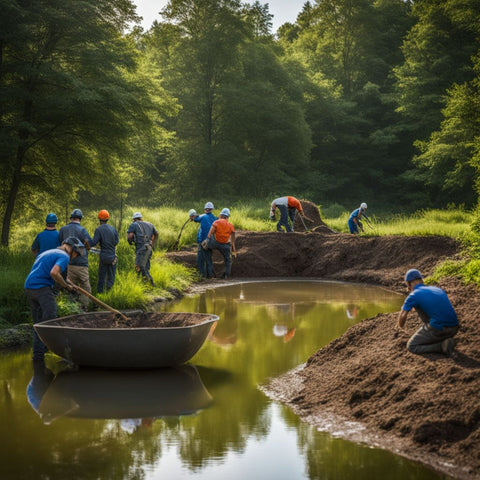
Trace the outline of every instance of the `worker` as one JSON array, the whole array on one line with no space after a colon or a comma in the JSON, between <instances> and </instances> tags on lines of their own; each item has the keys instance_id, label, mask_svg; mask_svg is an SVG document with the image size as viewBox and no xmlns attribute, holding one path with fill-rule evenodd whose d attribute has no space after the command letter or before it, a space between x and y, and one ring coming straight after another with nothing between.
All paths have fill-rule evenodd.
<instances>
[{"instance_id":1,"label":"worker","mask_svg":"<svg viewBox=\"0 0 480 480\"><path fill-rule=\"evenodd\" d=\"M212 225L218 218L212 214L214 207L213 202L207 202L204 207L204 214L198 215L194 209L190 210L189 213L190 220L201 224L200 225L196 240L198 245L197 254L197 267L202 278L212 278L213 274L212 249L208 248L204 248L201 243L206 239Z\"/></svg>"},{"instance_id":2,"label":"worker","mask_svg":"<svg viewBox=\"0 0 480 480\"><path fill-rule=\"evenodd\" d=\"M35 257L39 254L47 250L53 249L60 246L59 235L56 226L58 219L55 213L49 213L46 217L46 225L45 229L36 236L31 246L31 251Z\"/></svg>"},{"instance_id":3,"label":"worker","mask_svg":"<svg viewBox=\"0 0 480 480\"><path fill-rule=\"evenodd\" d=\"M152 286L155 286L153 279L150 273L150 262L152 255L153 247L155 242L158 237L158 232L152 223L143 220L141 212L135 212L132 217L132 222L127 231L127 240L130 245L135 244L135 268L138 275L142 275L144 281L149 281Z\"/></svg>"},{"instance_id":4,"label":"worker","mask_svg":"<svg viewBox=\"0 0 480 480\"><path fill-rule=\"evenodd\" d=\"M359 234L359 228L362 232L364 231L361 219L362 215L368 222L369 218L366 214L367 204L365 203L361 203L360 207L353 211L350 216L348 220L348 226L351 234Z\"/></svg>"},{"instance_id":5,"label":"worker","mask_svg":"<svg viewBox=\"0 0 480 480\"><path fill-rule=\"evenodd\" d=\"M454 335L458 332L459 324L456 313L451 304L445 291L437 287L424 285L421 273L415 269L409 269L405 276L405 282L410 293L404 303L398 317L398 327L403 330L409 312L414 307L423 324L409 340L406 348L413 353L431 353L436 352L450 355L453 351L455 346Z\"/></svg>"},{"instance_id":6,"label":"worker","mask_svg":"<svg viewBox=\"0 0 480 480\"><path fill-rule=\"evenodd\" d=\"M86 229L80 224L83 217L83 212L79 209L74 209L70 216L70 223L60 228L59 233L59 239L62 243L67 237L75 237L84 247L80 254L70 261L67 272L67 277L73 284L77 285L91 294L91 287L89 279L88 258L88 252L92 240ZM86 311L88 309L89 299L84 295L80 295L80 302L82 309Z\"/></svg>"},{"instance_id":7,"label":"worker","mask_svg":"<svg viewBox=\"0 0 480 480\"><path fill-rule=\"evenodd\" d=\"M302 206L300 201L294 197L286 196L275 199L271 204L270 217L271 221L275 219L275 212L277 207L280 212L280 218L277 224L277 231L283 231L281 226L285 227L286 232L293 232L296 212L298 210L299 214L305 217ZM292 222L290 227L289 220Z\"/></svg>"},{"instance_id":8,"label":"worker","mask_svg":"<svg viewBox=\"0 0 480 480\"><path fill-rule=\"evenodd\" d=\"M91 247L99 244L101 248L99 256L99 264L97 288L97 293L103 293L105 289L108 291L114 286L117 264L116 246L119 242L119 236L117 230L112 226L107 223L110 217L108 210L101 210L98 214L100 225L96 228L92 242Z\"/></svg>"},{"instance_id":9,"label":"worker","mask_svg":"<svg viewBox=\"0 0 480 480\"><path fill-rule=\"evenodd\" d=\"M65 281L62 275L67 269L69 262L81 255L81 251L83 244L74 237L68 237L63 241L61 246L45 251L37 256L29 274L26 279L24 286L25 292L29 303L34 324L43 321L53 319L57 317L57 306L53 290L53 286L55 281L63 287L71 291L75 291L76 287L69 279ZM47 349L34 330L33 347L33 361L43 361Z\"/></svg>"},{"instance_id":10,"label":"worker","mask_svg":"<svg viewBox=\"0 0 480 480\"><path fill-rule=\"evenodd\" d=\"M229 222L230 212L229 208L224 208L220 213L220 218L213 223L204 242L210 248L219 250L224 258L225 264L225 270L221 277L227 280L230 276L231 270L231 253L236 257L235 236L235 230L233 225Z\"/></svg>"}]
</instances>

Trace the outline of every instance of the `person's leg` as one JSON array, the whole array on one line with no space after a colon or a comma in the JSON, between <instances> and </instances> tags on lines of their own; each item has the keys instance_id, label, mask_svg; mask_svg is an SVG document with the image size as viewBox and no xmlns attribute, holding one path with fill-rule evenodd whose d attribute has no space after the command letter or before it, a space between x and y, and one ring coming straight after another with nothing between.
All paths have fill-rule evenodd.
<instances>
[{"instance_id":1,"label":"person's leg","mask_svg":"<svg viewBox=\"0 0 480 480\"><path fill-rule=\"evenodd\" d=\"M224 258L225 264L225 271L223 275L223 277L227 279L230 277L231 271L231 250L230 243L226 243L228 244L219 244L218 248Z\"/></svg>"},{"instance_id":2,"label":"person's leg","mask_svg":"<svg viewBox=\"0 0 480 480\"><path fill-rule=\"evenodd\" d=\"M97 288L97 292L99 293L103 293L105 286L106 279L107 273L107 266L103 263L101 259L100 258L99 265L98 275Z\"/></svg>"},{"instance_id":3,"label":"person's leg","mask_svg":"<svg viewBox=\"0 0 480 480\"><path fill-rule=\"evenodd\" d=\"M35 290L26 290L32 314L34 324L44 321L56 318L57 316L57 306L53 290L49 287L45 287ZM34 329L33 346L33 360L42 360L48 349L41 340Z\"/></svg>"},{"instance_id":4,"label":"person's leg","mask_svg":"<svg viewBox=\"0 0 480 480\"><path fill-rule=\"evenodd\" d=\"M151 260L152 254L152 250L151 246L148 246L146 257L146 262L144 274L152 286L155 286L153 279L150 273Z\"/></svg>"},{"instance_id":5,"label":"person's leg","mask_svg":"<svg viewBox=\"0 0 480 480\"><path fill-rule=\"evenodd\" d=\"M115 280L117 264L115 261L115 264L111 264L107 266L107 276L106 287L106 291L108 291L113 287Z\"/></svg>"},{"instance_id":6,"label":"person's leg","mask_svg":"<svg viewBox=\"0 0 480 480\"><path fill-rule=\"evenodd\" d=\"M202 277L206 277L207 275L206 267L205 262L206 264L205 253L206 252L204 249L201 245L202 244L198 244L197 255L197 265L199 272Z\"/></svg>"},{"instance_id":7,"label":"person's leg","mask_svg":"<svg viewBox=\"0 0 480 480\"><path fill-rule=\"evenodd\" d=\"M295 219L296 213L296 209L294 208L288 208L288 214L291 221L291 229L292 233L294 231Z\"/></svg>"},{"instance_id":8,"label":"person's leg","mask_svg":"<svg viewBox=\"0 0 480 480\"><path fill-rule=\"evenodd\" d=\"M207 278L212 278L213 276L213 264L212 253L213 253L211 249L209 249L204 251L205 259L205 263Z\"/></svg>"},{"instance_id":9,"label":"person's leg","mask_svg":"<svg viewBox=\"0 0 480 480\"><path fill-rule=\"evenodd\" d=\"M447 327L440 330L434 328L427 324L423 324L411 338L407 343L407 348L410 352L418 354L425 353L450 353L453 349L453 345L444 343L444 340L451 338L457 333L459 327Z\"/></svg>"},{"instance_id":10,"label":"person's leg","mask_svg":"<svg viewBox=\"0 0 480 480\"><path fill-rule=\"evenodd\" d=\"M358 232L358 228L354 221L353 220L349 220L348 223L349 229L351 234L357 234Z\"/></svg>"},{"instance_id":11,"label":"person's leg","mask_svg":"<svg viewBox=\"0 0 480 480\"><path fill-rule=\"evenodd\" d=\"M277 208L279 209L280 213L280 219L278 223L277 224L277 231L282 231L282 226L284 226L287 232L290 232L291 230L290 226L288 222L288 211L287 206L283 205L279 205Z\"/></svg>"},{"instance_id":12,"label":"person's leg","mask_svg":"<svg viewBox=\"0 0 480 480\"><path fill-rule=\"evenodd\" d=\"M68 278L71 282L87 291L89 293L91 293L91 286L89 280L89 276L88 267L82 266L69 265L68 270ZM79 301L83 308L86 310L88 309L89 299L84 295L80 294Z\"/></svg>"}]
</instances>

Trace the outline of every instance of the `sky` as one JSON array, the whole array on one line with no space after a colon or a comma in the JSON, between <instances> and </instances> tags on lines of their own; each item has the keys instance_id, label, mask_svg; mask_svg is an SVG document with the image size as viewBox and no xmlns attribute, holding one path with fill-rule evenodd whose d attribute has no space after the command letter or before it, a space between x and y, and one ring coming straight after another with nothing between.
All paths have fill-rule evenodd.
<instances>
[{"instance_id":1,"label":"sky","mask_svg":"<svg viewBox=\"0 0 480 480\"><path fill-rule=\"evenodd\" d=\"M269 11L274 16L272 21L273 25L272 31L275 33L279 26L286 22L294 23L298 14L301 10L306 0L260 0L261 4L269 3ZM154 20L159 20L160 17L158 13L168 2L168 0L133 0L133 3L137 5L137 14L143 17L142 25L145 30L149 29ZM254 0L243 0L247 3L254 3Z\"/></svg>"}]
</instances>

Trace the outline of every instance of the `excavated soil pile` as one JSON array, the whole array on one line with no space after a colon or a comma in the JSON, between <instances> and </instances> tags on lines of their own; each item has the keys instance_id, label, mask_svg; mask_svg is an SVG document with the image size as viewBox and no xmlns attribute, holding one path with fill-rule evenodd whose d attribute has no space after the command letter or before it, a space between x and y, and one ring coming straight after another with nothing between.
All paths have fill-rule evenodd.
<instances>
[{"instance_id":1,"label":"excavated soil pile","mask_svg":"<svg viewBox=\"0 0 480 480\"><path fill-rule=\"evenodd\" d=\"M336 233L326 225L321 218L319 210L317 206L313 203L309 201L305 200L300 200L304 213L307 218L302 223L302 219L298 213L295 217L294 230L297 232L305 232L306 230L310 230L328 233Z\"/></svg>"},{"instance_id":2,"label":"excavated soil pile","mask_svg":"<svg viewBox=\"0 0 480 480\"><path fill-rule=\"evenodd\" d=\"M449 279L440 285L446 290L459 317L461 328L457 336L458 346L450 358L440 354L415 355L406 351L406 343L409 336L395 328L397 314L382 314L353 326L341 337L320 350L309 359L304 369L294 371L274 380L266 388L267 393L291 406L304 419L328 431L326 418L337 418L336 430L341 421L358 422L368 428L359 434L345 432L345 437L383 447L459 478L471 479L480 477L480 406L478 397L480 390L480 298L477 288L463 286L455 279ZM407 328L411 334L420 326L419 321L413 311L407 322Z\"/></svg>"},{"instance_id":3,"label":"excavated soil pile","mask_svg":"<svg viewBox=\"0 0 480 480\"><path fill-rule=\"evenodd\" d=\"M348 234L333 234L312 232L306 233L256 232L238 231L236 244L238 253L237 259L233 261L231 278L286 277L309 277L377 284L393 288L403 288L403 277L406 269L415 267L427 275L432 273L437 262L456 256L457 248L456 242L450 238L437 236L423 237L361 237ZM197 247L169 253L168 258L195 268ZM218 251L213 251L214 268L218 278L223 271L223 259Z\"/></svg>"},{"instance_id":4,"label":"excavated soil pile","mask_svg":"<svg viewBox=\"0 0 480 480\"><path fill-rule=\"evenodd\" d=\"M81 328L99 328L103 329L114 328L169 328L194 326L205 322L209 317L209 315L193 313L136 313L129 316L127 321L118 317L113 313L107 313L103 312L95 315L89 314L83 316L79 315L74 318L62 319L55 322L51 322L51 324L68 327Z\"/></svg>"}]
</instances>

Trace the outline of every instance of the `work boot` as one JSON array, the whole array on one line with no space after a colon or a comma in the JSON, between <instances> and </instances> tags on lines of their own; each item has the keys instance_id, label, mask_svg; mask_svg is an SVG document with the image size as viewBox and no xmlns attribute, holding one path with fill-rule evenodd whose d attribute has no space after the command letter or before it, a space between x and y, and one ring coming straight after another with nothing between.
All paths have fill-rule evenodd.
<instances>
[{"instance_id":1,"label":"work boot","mask_svg":"<svg viewBox=\"0 0 480 480\"><path fill-rule=\"evenodd\" d=\"M446 356L450 356L452 353L454 349L455 345L454 339L450 337L442 341L441 347L442 351Z\"/></svg>"}]
</instances>

